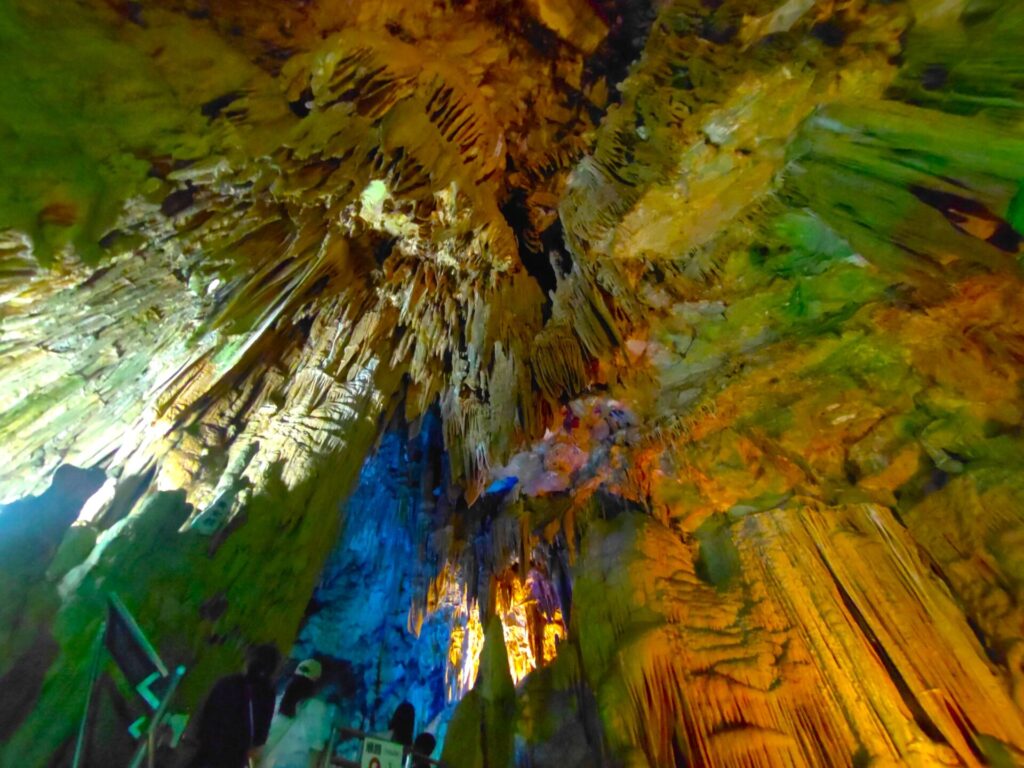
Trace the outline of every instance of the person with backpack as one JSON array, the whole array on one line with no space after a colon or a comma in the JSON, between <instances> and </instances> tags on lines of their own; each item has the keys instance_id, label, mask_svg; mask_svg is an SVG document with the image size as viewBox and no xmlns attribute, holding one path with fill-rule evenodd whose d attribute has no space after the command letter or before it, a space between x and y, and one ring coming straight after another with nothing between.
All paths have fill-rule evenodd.
<instances>
[{"instance_id":1,"label":"person with backpack","mask_svg":"<svg viewBox=\"0 0 1024 768\"><path fill-rule=\"evenodd\" d=\"M280 653L273 644L259 645L249 651L245 673L224 677L215 684L202 708L198 721L196 740L198 744L195 754L189 764L190 768L247 768L251 758L255 757L267 739L274 708L274 690L272 681L280 661Z\"/></svg>"}]
</instances>

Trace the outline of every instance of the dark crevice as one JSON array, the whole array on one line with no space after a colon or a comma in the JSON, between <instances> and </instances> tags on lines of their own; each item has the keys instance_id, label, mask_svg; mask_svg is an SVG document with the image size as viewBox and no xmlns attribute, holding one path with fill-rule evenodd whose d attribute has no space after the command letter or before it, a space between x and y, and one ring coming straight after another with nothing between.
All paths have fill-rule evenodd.
<instances>
[{"instance_id":1,"label":"dark crevice","mask_svg":"<svg viewBox=\"0 0 1024 768\"><path fill-rule=\"evenodd\" d=\"M658 10L650 0L591 0L590 5L608 26L609 32L605 39L586 63L583 80L586 85L604 78L608 83L610 100L614 102L620 100L620 93L613 87L627 76L630 65L639 58Z\"/></svg>"},{"instance_id":2,"label":"dark crevice","mask_svg":"<svg viewBox=\"0 0 1024 768\"><path fill-rule=\"evenodd\" d=\"M161 204L161 213L167 217L172 217L186 210L194 204L194 190L189 186L175 191L165 197Z\"/></svg>"},{"instance_id":3,"label":"dark crevice","mask_svg":"<svg viewBox=\"0 0 1024 768\"><path fill-rule=\"evenodd\" d=\"M378 266L382 266L386 260L391 254L398 241L398 237L382 238L374 244L373 249L374 260Z\"/></svg>"},{"instance_id":4,"label":"dark crevice","mask_svg":"<svg viewBox=\"0 0 1024 768\"><path fill-rule=\"evenodd\" d=\"M833 18L815 25L811 29L811 34L827 46L837 48L841 46L845 41L849 32L837 19Z\"/></svg>"},{"instance_id":5,"label":"dark crevice","mask_svg":"<svg viewBox=\"0 0 1024 768\"><path fill-rule=\"evenodd\" d=\"M845 608L865 638L869 643L891 679L917 725L926 736L936 743L949 746L947 739L925 711L896 665L877 637L864 616L830 566L822 552L818 550L819 555Z\"/></svg>"},{"instance_id":6,"label":"dark crevice","mask_svg":"<svg viewBox=\"0 0 1024 768\"><path fill-rule=\"evenodd\" d=\"M314 95L311 88L307 86L301 93L296 100L288 102L289 109L299 118L305 118L311 111L311 104L313 103Z\"/></svg>"},{"instance_id":7,"label":"dark crevice","mask_svg":"<svg viewBox=\"0 0 1024 768\"><path fill-rule=\"evenodd\" d=\"M921 75L921 84L923 89L931 91L943 89L947 84L949 77L949 68L942 64L931 64L926 67Z\"/></svg>"},{"instance_id":8,"label":"dark crevice","mask_svg":"<svg viewBox=\"0 0 1024 768\"><path fill-rule=\"evenodd\" d=\"M566 258L571 265L571 259L565 251L560 222L548 228L541 236L542 251L538 252L531 249L524 234L531 227L529 215L526 191L521 189L513 189L501 209L504 217L516 235L520 260L529 275L535 279L541 289L544 299L541 309L544 323L550 318L552 310L552 300L550 294L557 286L556 274L548 254L551 249L558 253L562 264L566 263Z\"/></svg>"},{"instance_id":9,"label":"dark crevice","mask_svg":"<svg viewBox=\"0 0 1024 768\"><path fill-rule=\"evenodd\" d=\"M946 192L912 184L909 191L922 202L939 211L957 230L974 237L979 237L965 227L970 218L986 221L993 227L993 233L983 240L1007 254L1016 254L1024 239L1005 221L988 210L986 206L975 200Z\"/></svg>"},{"instance_id":10,"label":"dark crevice","mask_svg":"<svg viewBox=\"0 0 1024 768\"><path fill-rule=\"evenodd\" d=\"M231 91L213 99L202 105L200 109L201 114L211 120L216 118L229 106L243 95L241 91Z\"/></svg>"}]
</instances>

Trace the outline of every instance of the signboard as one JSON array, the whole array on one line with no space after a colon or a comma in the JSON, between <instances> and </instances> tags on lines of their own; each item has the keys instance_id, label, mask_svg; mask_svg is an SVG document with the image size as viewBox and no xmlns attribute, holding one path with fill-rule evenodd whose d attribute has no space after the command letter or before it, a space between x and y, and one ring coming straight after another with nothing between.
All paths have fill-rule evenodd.
<instances>
[{"instance_id":1,"label":"signboard","mask_svg":"<svg viewBox=\"0 0 1024 768\"><path fill-rule=\"evenodd\" d=\"M374 738L366 737L363 742L361 768L402 768L403 748L401 744Z\"/></svg>"}]
</instances>

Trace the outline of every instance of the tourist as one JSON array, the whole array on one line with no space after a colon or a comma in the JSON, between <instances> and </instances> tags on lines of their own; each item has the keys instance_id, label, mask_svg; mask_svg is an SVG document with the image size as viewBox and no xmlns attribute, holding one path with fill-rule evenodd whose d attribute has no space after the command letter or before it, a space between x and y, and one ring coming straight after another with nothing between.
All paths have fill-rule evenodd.
<instances>
[{"instance_id":1,"label":"tourist","mask_svg":"<svg viewBox=\"0 0 1024 768\"><path fill-rule=\"evenodd\" d=\"M412 768L428 768L431 764L429 760L436 746L436 738L431 734L427 732L423 732L416 736L412 746L412 756L411 764Z\"/></svg>"},{"instance_id":2,"label":"tourist","mask_svg":"<svg viewBox=\"0 0 1024 768\"><path fill-rule=\"evenodd\" d=\"M259 763L260 768L307 768L318 765L326 745L330 738L333 721L333 708L316 695L322 671L321 663L313 659L307 659L298 665L281 698L272 723L262 759Z\"/></svg>"},{"instance_id":3,"label":"tourist","mask_svg":"<svg viewBox=\"0 0 1024 768\"><path fill-rule=\"evenodd\" d=\"M395 710L388 724L389 731L387 737L391 741L401 744L406 748L411 748L413 743L413 735L415 727L415 707L408 701L402 701Z\"/></svg>"},{"instance_id":4,"label":"tourist","mask_svg":"<svg viewBox=\"0 0 1024 768\"><path fill-rule=\"evenodd\" d=\"M245 674L234 674L219 680L212 689L200 713L197 731L198 749L190 764L191 768L246 768L267 738L274 708L274 690L271 682L280 661L280 654L275 646L268 644L252 648L248 656Z\"/></svg>"}]
</instances>

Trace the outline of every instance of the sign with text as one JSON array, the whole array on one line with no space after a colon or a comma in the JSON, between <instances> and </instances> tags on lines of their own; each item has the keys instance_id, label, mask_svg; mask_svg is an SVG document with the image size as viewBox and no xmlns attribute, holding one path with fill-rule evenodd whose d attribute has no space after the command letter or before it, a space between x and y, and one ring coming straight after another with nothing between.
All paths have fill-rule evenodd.
<instances>
[{"instance_id":1,"label":"sign with text","mask_svg":"<svg viewBox=\"0 0 1024 768\"><path fill-rule=\"evenodd\" d=\"M402 768L403 748L401 744L368 737L363 742L361 768Z\"/></svg>"}]
</instances>

